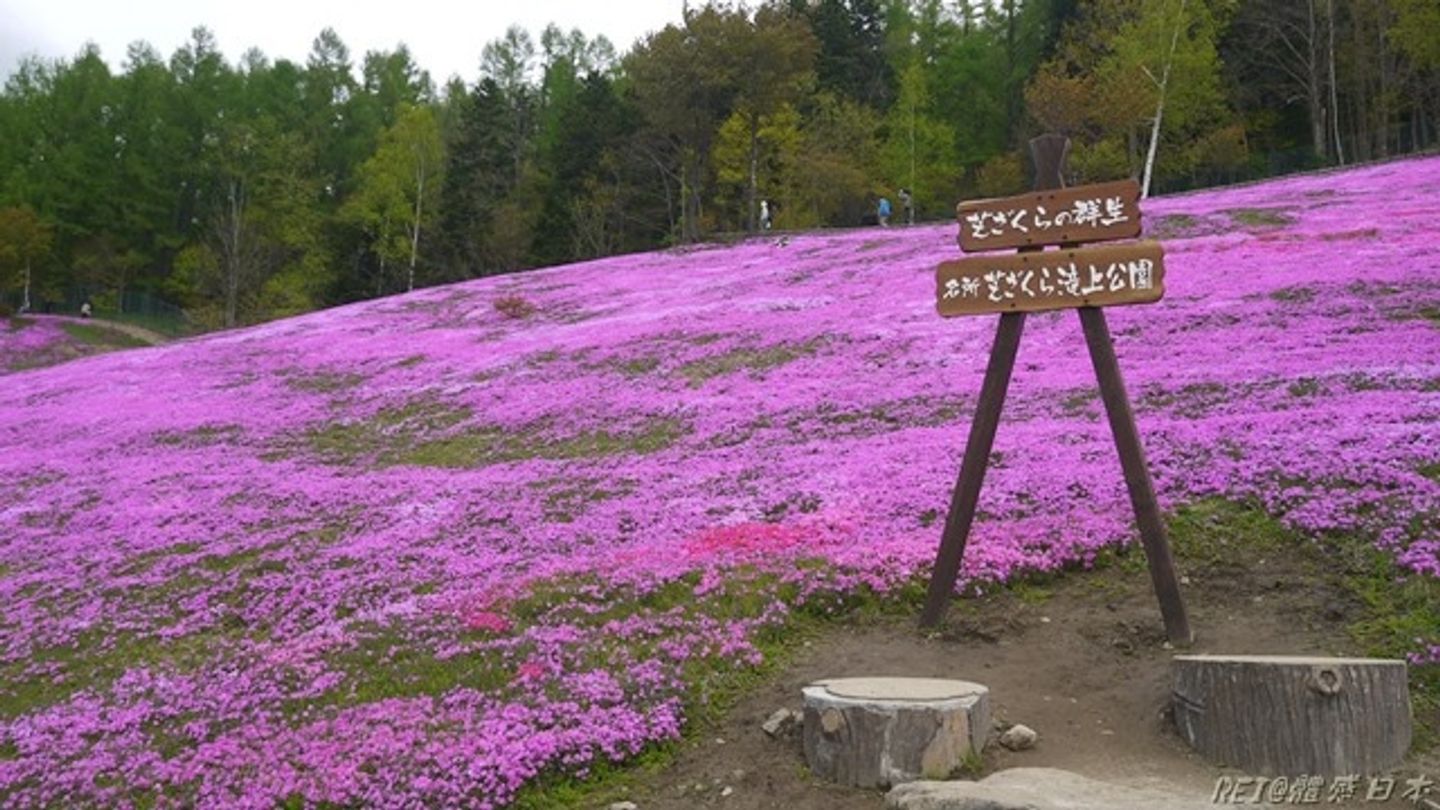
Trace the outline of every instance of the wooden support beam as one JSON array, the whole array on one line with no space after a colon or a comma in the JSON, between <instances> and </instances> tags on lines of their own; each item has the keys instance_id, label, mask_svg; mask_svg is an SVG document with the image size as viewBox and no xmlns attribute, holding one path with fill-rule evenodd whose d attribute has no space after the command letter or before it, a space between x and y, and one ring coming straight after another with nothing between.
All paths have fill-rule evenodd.
<instances>
[{"instance_id":1,"label":"wooden support beam","mask_svg":"<svg viewBox=\"0 0 1440 810\"><path fill-rule=\"evenodd\" d=\"M920 621L921 627L934 627L940 622L951 598L970 531L1004 401L1007 393L1026 317L1023 311L1001 315L970 433L947 515L940 546Z\"/></svg>"},{"instance_id":2,"label":"wooden support beam","mask_svg":"<svg viewBox=\"0 0 1440 810\"><path fill-rule=\"evenodd\" d=\"M1184 602L1180 593L1172 555L1144 453L1119 368L1105 314L1101 308L1083 307L1078 312L1120 459L1126 484L1135 513L1152 581L1160 605L1168 639L1174 645L1189 645L1193 639Z\"/></svg>"}]
</instances>

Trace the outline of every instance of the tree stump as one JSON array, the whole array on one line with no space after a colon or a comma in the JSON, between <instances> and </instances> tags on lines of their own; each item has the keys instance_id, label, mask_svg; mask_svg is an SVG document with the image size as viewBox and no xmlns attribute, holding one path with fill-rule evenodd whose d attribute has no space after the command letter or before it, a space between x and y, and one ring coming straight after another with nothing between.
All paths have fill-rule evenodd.
<instances>
[{"instance_id":1,"label":"tree stump","mask_svg":"<svg viewBox=\"0 0 1440 810\"><path fill-rule=\"evenodd\" d=\"M982 752L991 724L988 688L965 681L905 678L860 678L821 681L804 688L803 742L806 760L815 775L839 784L862 787L881 787L919 779L944 779L957 770L968 755Z\"/></svg>"},{"instance_id":2,"label":"tree stump","mask_svg":"<svg viewBox=\"0 0 1440 810\"><path fill-rule=\"evenodd\" d=\"M1386 772L1402 760L1411 743L1412 719L1405 662L1397 660L1294 657L1185 655L1173 658L1173 713L1180 733L1196 750L1214 762L1257 775L1294 777L1302 775L1329 777Z\"/></svg>"}]
</instances>

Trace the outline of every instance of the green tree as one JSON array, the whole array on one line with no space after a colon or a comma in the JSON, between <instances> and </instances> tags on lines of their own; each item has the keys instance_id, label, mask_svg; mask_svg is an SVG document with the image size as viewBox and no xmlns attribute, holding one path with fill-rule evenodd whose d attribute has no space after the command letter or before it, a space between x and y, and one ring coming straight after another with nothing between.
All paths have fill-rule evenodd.
<instances>
[{"instance_id":1,"label":"green tree","mask_svg":"<svg viewBox=\"0 0 1440 810\"><path fill-rule=\"evenodd\" d=\"M321 213L318 203L322 190L313 172L313 153L298 133L279 131L273 121L262 118L252 123L229 123L220 130L209 154L217 172L205 241L193 246L182 265L193 277L193 286L205 292L220 325L229 328L241 323L302 312L314 306L328 284L329 263L320 238Z\"/></svg>"},{"instance_id":2,"label":"green tree","mask_svg":"<svg viewBox=\"0 0 1440 810\"><path fill-rule=\"evenodd\" d=\"M783 166L785 195L780 201L777 217L787 227L809 227L817 225L850 226L858 224L869 210L868 197L878 176L881 118L869 106L827 94L822 94L814 100L812 112L801 123L801 139L793 152L787 153Z\"/></svg>"},{"instance_id":3,"label":"green tree","mask_svg":"<svg viewBox=\"0 0 1440 810\"><path fill-rule=\"evenodd\" d=\"M435 276L435 280L456 280L489 274L500 269L490 262L495 254L490 248L500 207L515 186L512 109L506 100L502 89L494 79L486 78L463 100L448 154L441 194L441 226L444 260L443 271Z\"/></svg>"},{"instance_id":4,"label":"green tree","mask_svg":"<svg viewBox=\"0 0 1440 810\"><path fill-rule=\"evenodd\" d=\"M379 258L380 268L376 291L384 289L386 265L391 262L404 263L407 267L405 289L409 291L415 288L416 267L424 225L434 216L441 188L440 174L444 159L438 121L433 110L425 105L402 108L394 124L382 133L377 151L359 168L359 189L346 204L346 214L360 222L372 238L371 249Z\"/></svg>"},{"instance_id":5,"label":"green tree","mask_svg":"<svg viewBox=\"0 0 1440 810\"><path fill-rule=\"evenodd\" d=\"M686 12L683 26L670 25L639 43L623 61L635 101L647 124L651 156L667 184L673 179L679 185L678 239L688 242L700 239L708 164L715 135L721 123L730 115L737 89L732 72L735 63L728 49L743 38L750 23L746 13L709 6Z\"/></svg>"},{"instance_id":6,"label":"green tree","mask_svg":"<svg viewBox=\"0 0 1440 810\"><path fill-rule=\"evenodd\" d=\"M0 208L0 288L7 289L18 285L22 292L20 311L28 311L32 306L31 295L34 265L47 257L52 246L53 232L29 207L12 207Z\"/></svg>"},{"instance_id":7,"label":"green tree","mask_svg":"<svg viewBox=\"0 0 1440 810\"><path fill-rule=\"evenodd\" d=\"M768 123L773 123L782 111L799 102L814 81L813 65L815 60L816 42L805 24L774 6L761 6L746 24L735 28L734 37L725 47L730 60L730 73L736 85L733 114L742 122L747 140L745 214L746 228L753 232L757 229L759 171L762 158L761 128Z\"/></svg>"},{"instance_id":8,"label":"green tree","mask_svg":"<svg viewBox=\"0 0 1440 810\"><path fill-rule=\"evenodd\" d=\"M808 20L817 43L816 73L819 89L834 95L851 99L878 109L887 106L894 93L894 74L886 58L885 41L885 19L881 3L876 0L790 0L790 10Z\"/></svg>"},{"instance_id":9,"label":"green tree","mask_svg":"<svg viewBox=\"0 0 1440 810\"><path fill-rule=\"evenodd\" d=\"M917 211L946 210L952 206L959 192L960 171L955 152L955 133L950 125L934 117L930 111L929 71L918 60L901 73L898 97L886 120L881 162L886 184L879 192L889 194L902 187L910 189Z\"/></svg>"},{"instance_id":10,"label":"green tree","mask_svg":"<svg viewBox=\"0 0 1440 810\"><path fill-rule=\"evenodd\" d=\"M1231 124L1232 117L1226 108L1216 43L1231 10L1230 0L1165 0L1157 6L1142 0L1097 0L1065 28L1055 57L1044 65L1031 82L1026 94L1032 116L1047 128L1077 138L1077 164L1099 155L1125 155L1125 169L1111 166L1108 161L1091 161L1092 167L1106 166L1105 173L1120 172L1144 176L1142 184L1147 194L1157 167L1174 174L1188 169L1195 152L1187 147L1203 134ZM1169 139L1178 145L1168 163L1156 159L1160 142Z\"/></svg>"}]
</instances>

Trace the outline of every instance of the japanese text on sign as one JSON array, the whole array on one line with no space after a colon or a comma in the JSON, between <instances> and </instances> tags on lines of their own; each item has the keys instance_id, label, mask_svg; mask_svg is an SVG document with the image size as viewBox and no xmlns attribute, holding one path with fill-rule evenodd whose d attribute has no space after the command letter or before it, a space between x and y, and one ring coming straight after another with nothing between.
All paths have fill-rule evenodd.
<instances>
[{"instance_id":1,"label":"japanese text on sign","mask_svg":"<svg viewBox=\"0 0 1440 810\"><path fill-rule=\"evenodd\" d=\"M967 259L943 263L937 273L937 305L942 315L977 314L987 312L1027 311L1159 301L1163 294L1163 252L1156 242L1128 245Z\"/></svg>"},{"instance_id":2,"label":"japanese text on sign","mask_svg":"<svg viewBox=\"0 0 1440 810\"><path fill-rule=\"evenodd\" d=\"M1140 233L1140 212L1138 206L1138 184L1131 180L1028 194L1015 197L967 202L957 206L957 217L960 223L959 245L968 253L1004 248L1069 243L1076 244L1134 237Z\"/></svg>"},{"instance_id":3,"label":"japanese text on sign","mask_svg":"<svg viewBox=\"0 0 1440 810\"><path fill-rule=\"evenodd\" d=\"M1041 231L1069 226L1108 226L1131 221L1120 197L1075 200L1071 209L1051 213L1043 204L1006 210L980 211L967 215L964 221L974 239L982 239L1005 235L1008 230L1028 234L1032 228Z\"/></svg>"}]
</instances>

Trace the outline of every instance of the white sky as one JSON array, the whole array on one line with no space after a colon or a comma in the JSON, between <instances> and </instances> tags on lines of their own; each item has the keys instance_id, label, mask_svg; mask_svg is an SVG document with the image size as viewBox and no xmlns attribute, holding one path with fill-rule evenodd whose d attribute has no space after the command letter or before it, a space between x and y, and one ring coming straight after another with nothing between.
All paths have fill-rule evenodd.
<instances>
[{"instance_id":1,"label":"white sky","mask_svg":"<svg viewBox=\"0 0 1440 810\"><path fill-rule=\"evenodd\" d=\"M483 44L502 35L511 23L528 28L536 39L546 23L554 22L566 31L577 27L591 37L604 33L622 53L639 37L680 20L684 0L520 0L516 2L419 0L287 0L0 0L0 76L8 76L23 55L72 58L88 40L98 44L106 61L118 70L130 42L145 39L167 58L189 38L190 29L203 24L214 33L227 60L233 64L248 47L256 46L272 59L285 57L302 64L316 35L326 26L333 27L350 50L353 63L358 66L367 50L389 50L404 41L421 68L428 70L438 86L454 73L470 83L476 79Z\"/></svg>"}]
</instances>

